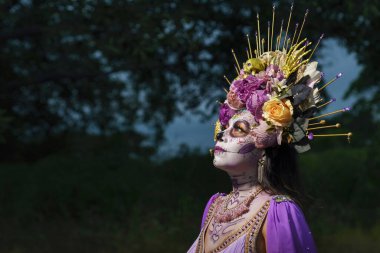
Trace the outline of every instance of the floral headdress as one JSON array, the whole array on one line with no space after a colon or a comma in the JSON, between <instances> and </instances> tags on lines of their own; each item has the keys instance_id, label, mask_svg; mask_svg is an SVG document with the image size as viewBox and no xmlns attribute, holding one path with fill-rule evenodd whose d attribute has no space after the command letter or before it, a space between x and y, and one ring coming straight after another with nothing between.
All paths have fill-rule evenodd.
<instances>
[{"instance_id":1,"label":"floral headdress","mask_svg":"<svg viewBox=\"0 0 380 253\"><path fill-rule=\"evenodd\" d=\"M306 11L302 24L298 32L298 23L296 24L293 36L288 35L293 9L292 4L286 29L283 31L283 21L278 36L274 39L275 6L273 6L272 22L268 22L267 43L261 34L259 14L257 14L257 31L255 36L256 44L253 57L249 35L247 34L248 49L246 49L247 59L241 66L233 49L232 53L236 64L235 68L237 75L232 82L225 76L224 77L230 85L225 102L220 105L219 118L216 123L214 139L216 139L216 134L225 128L229 120L241 110L248 110L254 117L257 122L264 120L269 126L267 131L274 131L278 134L277 142L279 146L282 142L293 143L298 152L310 150L309 141L316 137L333 136L346 136L349 141L353 133L331 134L314 134L310 131L334 127L340 127L340 124L323 126L327 121L311 122L336 113L350 111L350 107L321 115L315 116L321 108L336 100L332 99L326 102L320 95L320 91L342 76L341 72L325 85L317 87L324 74L317 70L318 62L310 60L324 35L322 34L314 47L309 47L313 44L305 38L300 40L302 32L308 12Z\"/></svg>"}]
</instances>

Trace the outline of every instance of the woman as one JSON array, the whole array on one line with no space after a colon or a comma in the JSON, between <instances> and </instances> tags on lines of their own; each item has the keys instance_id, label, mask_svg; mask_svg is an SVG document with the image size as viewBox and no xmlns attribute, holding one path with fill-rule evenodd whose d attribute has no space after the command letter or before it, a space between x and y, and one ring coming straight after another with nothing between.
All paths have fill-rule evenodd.
<instances>
[{"instance_id":1,"label":"woman","mask_svg":"<svg viewBox=\"0 0 380 253\"><path fill-rule=\"evenodd\" d=\"M229 195L215 194L208 203L204 213L201 233L188 252L316 252L314 242L301 210L296 202L298 195L297 187L296 152L290 145L282 145L275 147L277 135L265 132L268 126L265 121L260 121L258 126L250 111L242 110L229 120L225 130L218 134L215 149L214 165L228 173L232 182L232 191ZM263 161L265 167L264 174L260 180L258 172Z\"/></svg>"},{"instance_id":2,"label":"woman","mask_svg":"<svg viewBox=\"0 0 380 253\"><path fill-rule=\"evenodd\" d=\"M314 51L309 49L310 43L306 39L289 44L289 39L282 45L276 45L274 51L270 42L267 49L264 53L264 43L257 45L254 58L249 44L248 58L241 68L234 51L232 51L236 64L237 75L232 83L225 77L230 86L225 101L220 107L219 119L216 123L215 132L214 166L227 172L232 180L232 191L228 195L222 194L213 195L206 206L202 221L202 228L198 237L188 252L227 252L266 252L270 253L289 252L317 252L309 227L298 204L299 196L296 151L303 152L309 149L309 140L313 138L312 133L308 132L309 121L318 110L317 104L321 102L318 88L313 86L320 81L322 74L317 69L317 62L309 62ZM281 37L276 43L281 44Z\"/></svg>"}]
</instances>

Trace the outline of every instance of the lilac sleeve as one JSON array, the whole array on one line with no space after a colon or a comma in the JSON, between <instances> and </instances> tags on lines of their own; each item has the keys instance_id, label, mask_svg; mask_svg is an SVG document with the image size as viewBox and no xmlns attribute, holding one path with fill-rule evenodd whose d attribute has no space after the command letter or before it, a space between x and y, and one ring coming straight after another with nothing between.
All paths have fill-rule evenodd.
<instances>
[{"instance_id":1,"label":"lilac sleeve","mask_svg":"<svg viewBox=\"0 0 380 253\"><path fill-rule=\"evenodd\" d=\"M315 244L310 230L307 224L304 216L300 208L291 200L284 196L276 196L272 198L267 218L266 243L267 253L285 253L290 252L295 253L304 252L313 253L317 252Z\"/></svg>"}]
</instances>

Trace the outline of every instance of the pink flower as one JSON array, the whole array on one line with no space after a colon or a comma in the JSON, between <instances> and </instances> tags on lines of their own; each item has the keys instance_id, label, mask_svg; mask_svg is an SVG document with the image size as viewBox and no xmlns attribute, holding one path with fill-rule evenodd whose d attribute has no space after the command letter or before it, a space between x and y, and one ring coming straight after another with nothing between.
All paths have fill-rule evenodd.
<instances>
[{"instance_id":1,"label":"pink flower","mask_svg":"<svg viewBox=\"0 0 380 253\"><path fill-rule=\"evenodd\" d=\"M278 79L280 81L284 79L284 75L279 66L271 64L266 69L266 75L269 77Z\"/></svg>"},{"instance_id":2,"label":"pink flower","mask_svg":"<svg viewBox=\"0 0 380 253\"><path fill-rule=\"evenodd\" d=\"M244 104L241 102L236 93L236 92L232 91L234 90L232 89L231 88L227 95L227 102L230 107L236 110L238 110L244 108Z\"/></svg>"}]
</instances>

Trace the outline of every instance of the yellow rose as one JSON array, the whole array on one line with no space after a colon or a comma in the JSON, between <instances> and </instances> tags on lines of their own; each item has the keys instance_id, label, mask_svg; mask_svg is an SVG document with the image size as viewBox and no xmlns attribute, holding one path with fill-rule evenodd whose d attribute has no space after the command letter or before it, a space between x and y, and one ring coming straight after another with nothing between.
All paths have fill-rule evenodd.
<instances>
[{"instance_id":1,"label":"yellow rose","mask_svg":"<svg viewBox=\"0 0 380 253\"><path fill-rule=\"evenodd\" d=\"M276 126L285 127L289 126L292 122L293 120L292 116L293 112L293 108L290 101L287 99L282 99L282 100L275 98L273 98L263 104L263 117L274 125Z\"/></svg>"}]
</instances>

